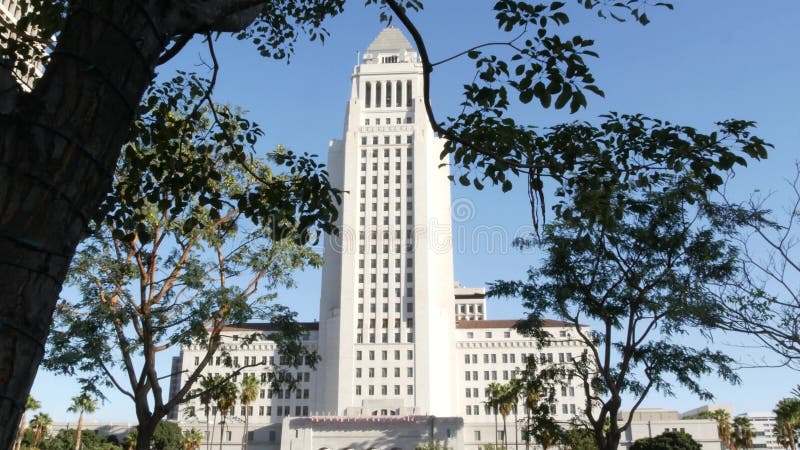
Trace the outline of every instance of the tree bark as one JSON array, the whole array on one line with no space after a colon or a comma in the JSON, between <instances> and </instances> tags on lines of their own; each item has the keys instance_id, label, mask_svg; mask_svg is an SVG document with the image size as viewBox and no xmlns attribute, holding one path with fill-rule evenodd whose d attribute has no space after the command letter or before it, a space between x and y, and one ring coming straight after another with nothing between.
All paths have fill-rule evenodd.
<instances>
[{"instance_id":1,"label":"tree bark","mask_svg":"<svg viewBox=\"0 0 800 450\"><path fill-rule=\"evenodd\" d=\"M151 442L154 436L155 428L159 421L151 420L148 421L140 422L137 429L138 429L136 445L136 450L150 450L151 446Z\"/></svg>"},{"instance_id":2,"label":"tree bark","mask_svg":"<svg viewBox=\"0 0 800 450\"><path fill-rule=\"evenodd\" d=\"M32 92L19 95L10 111L0 115L0 343L0 441L0 448L12 448L14 433L40 362L59 292L75 249L87 230L88 222L108 190L121 147L127 138L136 106L153 76L155 63L164 46L143 6L98 0L75 3L76 11L68 17L45 74Z\"/></svg>"},{"instance_id":3,"label":"tree bark","mask_svg":"<svg viewBox=\"0 0 800 450\"><path fill-rule=\"evenodd\" d=\"M109 189L121 148L129 136L129 129L142 95L154 76L159 57L174 36L209 31L235 31L249 24L264 7L250 0L179 0L168 2L161 0L77 0L70 3L70 10L44 74L31 92L0 90L0 343L0 449L11 449L25 403L43 355L45 343L60 290L76 247L85 235L91 218Z\"/></svg>"},{"instance_id":4,"label":"tree bark","mask_svg":"<svg viewBox=\"0 0 800 450\"><path fill-rule=\"evenodd\" d=\"M80 450L81 446L81 438L83 423L83 410L79 415L79 417L76 429L76 438L74 448L74 450Z\"/></svg>"}]
</instances>

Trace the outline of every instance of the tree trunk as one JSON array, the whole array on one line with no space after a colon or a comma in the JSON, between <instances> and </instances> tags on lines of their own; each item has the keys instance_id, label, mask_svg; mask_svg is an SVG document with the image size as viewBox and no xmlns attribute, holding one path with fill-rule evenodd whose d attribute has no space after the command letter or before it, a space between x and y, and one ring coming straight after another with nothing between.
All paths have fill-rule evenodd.
<instances>
[{"instance_id":1,"label":"tree trunk","mask_svg":"<svg viewBox=\"0 0 800 450\"><path fill-rule=\"evenodd\" d=\"M137 433L136 450L150 450L153 437L156 427L159 421L153 420L147 421L141 421L137 427L138 433Z\"/></svg>"},{"instance_id":2,"label":"tree trunk","mask_svg":"<svg viewBox=\"0 0 800 450\"><path fill-rule=\"evenodd\" d=\"M247 444L248 438L249 418L248 410L249 406L245 406L245 418L244 431L242 441L242 448L243 450L247 450Z\"/></svg>"},{"instance_id":3,"label":"tree trunk","mask_svg":"<svg viewBox=\"0 0 800 450\"><path fill-rule=\"evenodd\" d=\"M220 423L221 430L220 437L219 449L222 450L224 438L224 432L226 420L226 415L224 412L222 415L222 419Z\"/></svg>"},{"instance_id":4,"label":"tree trunk","mask_svg":"<svg viewBox=\"0 0 800 450\"><path fill-rule=\"evenodd\" d=\"M503 421L503 430L504 434L503 437L505 450L508 450L508 444L507 427L506 414L502 415Z\"/></svg>"},{"instance_id":5,"label":"tree trunk","mask_svg":"<svg viewBox=\"0 0 800 450\"><path fill-rule=\"evenodd\" d=\"M518 450L518 435L519 437L518 430L518 418L516 406L514 407L515 421L515 436L514 440L515 446L515 450Z\"/></svg>"},{"instance_id":6,"label":"tree trunk","mask_svg":"<svg viewBox=\"0 0 800 450\"><path fill-rule=\"evenodd\" d=\"M494 413L495 419L495 434L494 438L495 444L495 450L498 450L498 439L497 435L498 429L498 423L497 412L495 409L495 415Z\"/></svg>"},{"instance_id":7,"label":"tree trunk","mask_svg":"<svg viewBox=\"0 0 800 450\"><path fill-rule=\"evenodd\" d=\"M135 109L153 76L157 58L164 48L163 35L146 12L148 6L130 1L85 0L70 3L74 10L67 19L43 76L31 93L21 93L0 110L0 343L0 436L0 449L11 449L16 430L41 359L59 292L75 249L87 230L88 222L108 190L121 147L127 139Z\"/></svg>"},{"instance_id":8,"label":"tree trunk","mask_svg":"<svg viewBox=\"0 0 800 450\"><path fill-rule=\"evenodd\" d=\"M209 446L210 445L213 443L213 439L215 434L215 427L217 415L216 412L213 415L213 422L211 428L211 434L209 442Z\"/></svg>"},{"instance_id":9,"label":"tree trunk","mask_svg":"<svg viewBox=\"0 0 800 450\"><path fill-rule=\"evenodd\" d=\"M83 411L81 411L79 415L79 418L76 429L76 438L74 448L76 450L80 450L81 446L81 438L83 422Z\"/></svg>"},{"instance_id":10,"label":"tree trunk","mask_svg":"<svg viewBox=\"0 0 800 450\"><path fill-rule=\"evenodd\" d=\"M23 411L17 430L17 433L14 444L14 450L20 450L24 432L26 425L26 411Z\"/></svg>"}]
</instances>

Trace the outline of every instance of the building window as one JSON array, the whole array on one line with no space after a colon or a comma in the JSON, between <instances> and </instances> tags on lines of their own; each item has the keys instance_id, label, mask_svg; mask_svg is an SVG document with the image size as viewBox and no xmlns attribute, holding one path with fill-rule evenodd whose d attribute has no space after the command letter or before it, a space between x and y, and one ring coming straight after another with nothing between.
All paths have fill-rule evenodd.
<instances>
[{"instance_id":1,"label":"building window","mask_svg":"<svg viewBox=\"0 0 800 450\"><path fill-rule=\"evenodd\" d=\"M355 388L355 395L360 396L361 394L361 387L360 385L356 385Z\"/></svg>"},{"instance_id":2,"label":"building window","mask_svg":"<svg viewBox=\"0 0 800 450\"><path fill-rule=\"evenodd\" d=\"M370 108L371 106L371 84L370 82L366 82L365 87L365 108Z\"/></svg>"}]
</instances>

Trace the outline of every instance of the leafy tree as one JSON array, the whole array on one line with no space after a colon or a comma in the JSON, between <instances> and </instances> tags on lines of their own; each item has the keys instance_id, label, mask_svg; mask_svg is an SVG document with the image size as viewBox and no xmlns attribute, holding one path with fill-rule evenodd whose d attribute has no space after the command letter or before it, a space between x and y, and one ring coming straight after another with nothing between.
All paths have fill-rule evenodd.
<instances>
[{"instance_id":1,"label":"leafy tree","mask_svg":"<svg viewBox=\"0 0 800 450\"><path fill-rule=\"evenodd\" d=\"M44 413L40 413L33 417L30 423L30 427L35 430L34 434L33 447L37 448L42 439L46 437L52 424L53 420L48 414ZM74 441L72 441L73 447L74 445Z\"/></svg>"},{"instance_id":2,"label":"leafy tree","mask_svg":"<svg viewBox=\"0 0 800 450\"><path fill-rule=\"evenodd\" d=\"M779 401L774 410L776 417L775 433L778 441L785 448L789 450L797 450L797 442L800 435L800 399L796 398L784 398Z\"/></svg>"},{"instance_id":3,"label":"leafy tree","mask_svg":"<svg viewBox=\"0 0 800 450\"><path fill-rule=\"evenodd\" d=\"M718 351L677 344L674 337L693 331L708 331L715 327L711 306L717 301L709 287L731 282L736 273L736 251L725 239L731 227L728 217L743 211L712 202L708 197L723 181L718 172L746 162L745 157L764 158L768 146L748 132L751 123L735 121L719 123L720 130L704 135L697 130L639 116L620 116L611 114L599 128L586 123L555 127L543 136L553 160L548 166L561 166L565 172L558 180L557 200L553 207L557 217L539 235L521 245L536 245L546 253L544 263L530 270L527 281L497 281L490 286L489 295L520 297L530 312L525 329L536 329L541 318L552 315L573 325L577 337L590 349L574 361L571 369L582 380L587 400L585 413L600 450L616 450L622 432L630 426L630 420L617 421L624 393L632 398L630 410L634 412L652 389L671 396L674 381L706 400L713 395L697 381L703 375L714 371L725 380L737 382L730 357ZM596 322L590 334L581 323Z\"/></svg>"},{"instance_id":4,"label":"leafy tree","mask_svg":"<svg viewBox=\"0 0 800 450\"><path fill-rule=\"evenodd\" d=\"M183 431L180 442L181 450L199 450L199 449L204 437L202 432L193 428L191 429Z\"/></svg>"},{"instance_id":5,"label":"leafy tree","mask_svg":"<svg viewBox=\"0 0 800 450\"><path fill-rule=\"evenodd\" d=\"M96 230L82 245L74 260L69 281L80 289L80 299L68 299L60 304L45 366L60 373L80 375L85 389L101 395L100 387L115 387L134 402L142 447L147 445L159 421L176 405L200 394L192 388L218 349L224 326L257 318L279 323L282 332L271 337L294 367L305 358L316 360L300 343L302 329L285 307L270 303L278 286L293 286L292 272L307 265L320 265L321 258L303 243L305 225L297 226L297 222L314 221L318 213L335 215L326 173L307 157L279 149L271 154L271 161L286 166L283 174L274 174L267 162L249 156L245 146L253 145L261 131L231 108L194 110L203 92L201 79L185 73L148 93L149 112L137 120L133 138L125 149ZM156 363L161 354L186 343L203 345L206 350L199 364L182 378L183 384L172 398L164 398ZM226 365L232 367L233 361L223 352ZM118 368L123 376L113 375Z\"/></svg>"},{"instance_id":6,"label":"leafy tree","mask_svg":"<svg viewBox=\"0 0 800 450\"><path fill-rule=\"evenodd\" d=\"M176 423L168 421L160 421L156 427L153 435L150 448L154 450L182 450L182 446L181 441L183 437L181 429Z\"/></svg>"},{"instance_id":7,"label":"leafy tree","mask_svg":"<svg viewBox=\"0 0 800 450\"><path fill-rule=\"evenodd\" d=\"M121 443L125 450L132 450L136 448L136 444L138 439L138 433L137 429L134 429L124 437Z\"/></svg>"},{"instance_id":8,"label":"leafy tree","mask_svg":"<svg viewBox=\"0 0 800 450\"><path fill-rule=\"evenodd\" d=\"M175 56L194 35L205 39L215 73L218 68L212 37L216 33L236 33L238 38L252 41L261 55L282 60L292 53L296 40L305 35L321 40L325 39L324 20L343 11L344 0L283 0L275 3L246 0L172 1L128 0L129 4L91 0L22 0L19 21L0 24L0 34L13 37L1 50L4 63L0 69L0 154L3 160L0 192L4 192L0 206L4 219L0 227L1 277L0 320L17 325L0 329L3 342L11 343L0 348L0 372L16 374L0 383L0 444L9 447L42 355L53 311L71 259L80 241L87 235L89 222L106 196L125 140L137 117L137 106L154 77L157 68ZM476 83L466 86L465 112L447 124L436 121L430 106L428 77L434 66L445 62L431 62L420 34L406 12L423 8L419 0L369 0L380 8L382 18L394 14L412 35L423 59L426 109L437 131L451 142L447 149L461 165L485 167L490 182L510 188L504 167L518 173L534 168L532 180L537 180L541 165L529 160L530 129L503 115L513 97L526 104L536 98L542 106L576 110L587 103L584 91L601 94L583 58L594 56L592 40L578 36L561 38L558 27L570 21L560 1L547 1L540 5L504 0L496 0L494 10L499 28L514 37L502 48L515 50L508 59L491 54L488 47L468 51L481 75ZM587 11L620 20L629 13L642 25L650 21L645 11L648 0L634 0L609 4L592 0L576 0ZM22 90L22 81L40 61L45 67L43 75L27 90ZM541 193L541 187L531 184L533 191Z\"/></svg>"},{"instance_id":9,"label":"leafy tree","mask_svg":"<svg viewBox=\"0 0 800 450\"><path fill-rule=\"evenodd\" d=\"M514 396L519 399L525 408L526 414L522 433L528 450L531 438L545 449L555 444L560 440L563 430L556 420L552 417L550 407L554 400L555 387L564 374L560 368L553 366L539 368L536 358L528 358L525 369L519 378L515 378L509 384ZM545 342L545 337L541 336L536 339L541 343Z\"/></svg>"},{"instance_id":10,"label":"leafy tree","mask_svg":"<svg viewBox=\"0 0 800 450\"><path fill-rule=\"evenodd\" d=\"M753 448L753 439L755 436L750 419L744 416L738 416L733 419L732 428L731 446L732 450L747 449Z\"/></svg>"},{"instance_id":11,"label":"leafy tree","mask_svg":"<svg viewBox=\"0 0 800 450\"><path fill-rule=\"evenodd\" d=\"M490 383L486 389L487 403L495 412L495 418L498 412L502 416L503 424L503 444L506 448L508 444L507 427L506 418L511 413L513 406L516 402L516 393L510 385L499 383Z\"/></svg>"},{"instance_id":12,"label":"leafy tree","mask_svg":"<svg viewBox=\"0 0 800 450\"><path fill-rule=\"evenodd\" d=\"M21 420L18 428L17 435L14 446L14 450L19 450L22 444L23 436L25 430L27 426L26 421L26 415L28 411L33 411L38 410L41 406L41 402L40 402L31 396L28 396L25 406L25 410L23 411Z\"/></svg>"},{"instance_id":13,"label":"leafy tree","mask_svg":"<svg viewBox=\"0 0 800 450\"><path fill-rule=\"evenodd\" d=\"M718 436L724 449L725 448L732 449L733 438L733 434L731 426L731 416L725 409L716 409L718 410L704 411L692 418L713 420L717 422L717 428Z\"/></svg>"},{"instance_id":14,"label":"leafy tree","mask_svg":"<svg viewBox=\"0 0 800 450\"><path fill-rule=\"evenodd\" d=\"M96 410L98 406L96 400L91 396L85 393L72 398L72 402L66 411L80 414L76 428L76 431L74 445L74 450L81 450L81 438L84 413L91 414Z\"/></svg>"},{"instance_id":15,"label":"leafy tree","mask_svg":"<svg viewBox=\"0 0 800 450\"><path fill-rule=\"evenodd\" d=\"M631 447L631 450L701 450L702 446L694 440L690 434L678 431L679 432L665 432L652 438L644 438L636 440Z\"/></svg>"},{"instance_id":16,"label":"leafy tree","mask_svg":"<svg viewBox=\"0 0 800 450\"><path fill-rule=\"evenodd\" d=\"M567 450L597 450L598 448L594 438L594 434L593 431L587 428L579 426L571 426L563 432L561 443L563 448Z\"/></svg>"},{"instance_id":17,"label":"leafy tree","mask_svg":"<svg viewBox=\"0 0 800 450\"><path fill-rule=\"evenodd\" d=\"M255 375L250 374L244 376L242 380L240 392L240 400L241 404L245 410L245 422L242 440L242 449L247 450L247 437L249 424L250 406L258 397L261 384Z\"/></svg>"},{"instance_id":18,"label":"leafy tree","mask_svg":"<svg viewBox=\"0 0 800 450\"><path fill-rule=\"evenodd\" d=\"M448 447L447 447L439 441L436 441L431 443L419 444L415 446L415 450L448 450Z\"/></svg>"},{"instance_id":19,"label":"leafy tree","mask_svg":"<svg viewBox=\"0 0 800 450\"><path fill-rule=\"evenodd\" d=\"M81 437L81 448L84 450L122 450L116 441L111 437L101 435L92 430L83 430ZM77 434L77 430L73 429L63 429L58 432L51 438L42 443L42 450L73 450L74 444Z\"/></svg>"},{"instance_id":20,"label":"leafy tree","mask_svg":"<svg viewBox=\"0 0 800 450\"><path fill-rule=\"evenodd\" d=\"M223 439L226 422L226 418L231 412L236 402L238 394L238 387L232 380L224 380L215 392L216 395L215 400L217 408L221 415L220 426L220 441L219 448L222 450L223 444Z\"/></svg>"}]
</instances>

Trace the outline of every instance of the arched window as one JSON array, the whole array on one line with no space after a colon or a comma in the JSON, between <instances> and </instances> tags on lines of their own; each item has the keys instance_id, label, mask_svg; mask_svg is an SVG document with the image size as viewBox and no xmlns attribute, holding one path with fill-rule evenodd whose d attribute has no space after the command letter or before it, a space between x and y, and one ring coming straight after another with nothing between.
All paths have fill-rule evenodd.
<instances>
[{"instance_id":1,"label":"arched window","mask_svg":"<svg viewBox=\"0 0 800 450\"><path fill-rule=\"evenodd\" d=\"M371 84L370 82L366 82L365 87L365 108L370 108L371 106Z\"/></svg>"},{"instance_id":2,"label":"arched window","mask_svg":"<svg viewBox=\"0 0 800 450\"><path fill-rule=\"evenodd\" d=\"M400 81L396 82L396 97L395 104L396 108L401 106L402 88L402 83L403 82Z\"/></svg>"},{"instance_id":3,"label":"arched window","mask_svg":"<svg viewBox=\"0 0 800 450\"><path fill-rule=\"evenodd\" d=\"M383 84L379 81L375 83L375 107L380 109L381 105L381 84Z\"/></svg>"},{"instance_id":4,"label":"arched window","mask_svg":"<svg viewBox=\"0 0 800 450\"><path fill-rule=\"evenodd\" d=\"M390 81L386 81L386 99L385 106L387 107L391 107L392 105L392 86Z\"/></svg>"},{"instance_id":5,"label":"arched window","mask_svg":"<svg viewBox=\"0 0 800 450\"><path fill-rule=\"evenodd\" d=\"M409 79L406 84L406 94L407 106L412 106L413 99L412 90L412 83Z\"/></svg>"}]
</instances>

